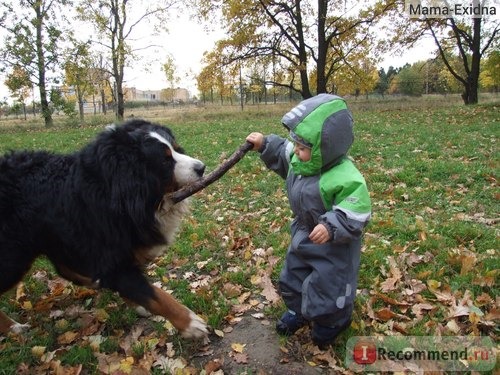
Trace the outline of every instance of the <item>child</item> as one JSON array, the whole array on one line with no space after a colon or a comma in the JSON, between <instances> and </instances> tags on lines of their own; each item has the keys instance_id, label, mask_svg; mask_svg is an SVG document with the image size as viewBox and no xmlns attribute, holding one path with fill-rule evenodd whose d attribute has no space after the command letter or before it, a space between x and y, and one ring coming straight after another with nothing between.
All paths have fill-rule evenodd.
<instances>
[{"instance_id":1,"label":"child","mask_svg":"<svg viewBox=\"0 0 500 375\"><path fill-rule=\"evenodd\" d=\"M357 285L362 235L363 230L371 216L371 203L364 178L346 155L353 141L353 122L351 114L342 98L328 94L321 94L303 101L282 118L282 123L289 132L292 142L276 135L265 135L255 132L245 138L254 145L253 150L259 151L266 166L285 178L289 201L294 217L291 227L292 236L279 282L280 293L288 309L277 323L276 328L279 334L291 335L308 322L312 322L312 341L324 350L345 329L350 325Z\"/></svg>"}]
</instances>

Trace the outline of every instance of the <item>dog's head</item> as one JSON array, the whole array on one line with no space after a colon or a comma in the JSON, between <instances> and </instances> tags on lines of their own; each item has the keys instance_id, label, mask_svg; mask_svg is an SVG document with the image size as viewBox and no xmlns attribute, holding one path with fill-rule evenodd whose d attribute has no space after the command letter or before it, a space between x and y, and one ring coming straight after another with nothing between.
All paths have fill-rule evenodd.
<instances>
[{"instance_id":1,"label":"dog's head","mask_svg":"<svg viewBox=\"0 0 500 375\"><path fill-rule=\"evenodd\" d=\"M112 125L98 135L95 140L79 152L76 185L88 206L95 200L94 206L107 205L111 214L129 217L137 228L150 227L154 221L154 215L165 195L202 177L205 167L201 161L186 155L179 145L170 129L142 120L133 120L120 125Z\"/></svg>"},{"instance_id":2,"label":"dog's head","mask_svg":"<svg viewBox=\"0 0 500 375\"><path fill-rule=\"evenodd\" d=\"M158 126L153 126L147 137L157 140L160 144L164 145L164 151L166 158L174 162L174 177L175 183L179 186L184 186L202 177L205 170L205 165L199 160L191 157L185 154L183 149L177 143L172 133L168 128L163 128Z\"/></svg>"},{"instance_id":3,"label":"dog's head","mask_svg":"<svg viewBox=\"0 0 500 375\"><path fill-rule=\"evenodd\" d=\"M169 128L155 124L142 120L133 120L118 126L112 125L107 127L107 132L110 132L111 137L117 141L116 146L117 150L123 148L129 155L134 154L139 164L142 164L145 171L149 171L154 175L160 178L165 186L164 193L173 191L183 186L200 179L203 175L205 168L204 163L199 160L186 155L183 149L177 142L172 132ZM130 169L135 167L129 164Z\"/></svg>"}]
</instances>

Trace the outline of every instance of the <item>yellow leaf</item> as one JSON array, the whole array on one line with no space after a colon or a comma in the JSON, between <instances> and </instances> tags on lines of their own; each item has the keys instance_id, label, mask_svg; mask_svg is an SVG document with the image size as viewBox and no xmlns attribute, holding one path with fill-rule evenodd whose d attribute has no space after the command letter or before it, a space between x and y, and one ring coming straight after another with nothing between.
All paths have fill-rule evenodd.
<instances>
[{"instance_id":1,"label":"yellow leaf","mask_svg":"<svg viewBox=\"0 0 500 375\"><path fill-rule=\"evenodd\" d=\"M41 356L45 353L46 347L44 346L34 346L33 348L32 346L31 352L34 357L41 358Z\"/></svg>"},{"instance_id":2,"label":"yellow leaf","mask_svg":"<svg viewBox=\"0 0 500 375\"><path fill-rule=\"evenodd\" d=\"M252 285L259 285L261 282L261 277L258 275L252 275L250 280Z\"/></svg>"},{"instance_id":3,"label":"yellow leaf","mask_svg":"<svg viewBox=\"0 0 500 375\"><path fill-rule=\"evenodd\" d=\"M252 259L252 252L250 250L246 250L244 253L244 260L248 260Z\"/></svg>"},{"instance_id":4,"label":"yellow leaf","mask_svg":"<svg viewBox=\"0 0 500 375\"><path fill-rule=\"evenodd\" d=\"M232 343L231 346L232 350L238 353L243 353L244 349L246 345L247 344Z\"/></svg>"},{"instance_id":5,"label":"yellow leaf","mask_svg":"<svg viewBox=\"0 0 500 375\"><path fill-rule=\"evenodd\" d=\"M430 291L434 291L438 290L441 285L441 283L439 281L430 279L431 280L427 280L427 284L429 288Z\"/></svg>"},{"instance_id":6,"label":"yellow leaf","mask_svg":"<svg viewBox=\"0 0 500 375\"><path fill-rule=\"evenodd\" d=\"M109 314L103 309L97 309L95 312L95 316L98 321L102 323L107 321L109 317Z\"/></svg>"},{"instance_id":7,"label":"yellow leaf","mask_svg":"<svg viewBox=\"0 0 500 375\"><path fill-rule=\"evenodd\" d=\"M63 330L67 328L69 324L67 320L65 319L60 319L55 323L55 327L61 330Z\"/></svg>"},{"instance_id":8,"label":"yellow leaf","mask_svg":"<svg viewBox=\"0 0 500 375\"><path fill-rule=\"evenodd\" d=\"M471 312L469 315L469 320L473 325L477 325L481 320L480 316L474 312Z\"/></svg>"},{"instance_id":9,"label":"yellow leaf","mask_svg":"<svg viewBox=\"0 0 500 375\"><path fill-rule=\"evenodd\" d=\"M433 272L429 270L427 271L423 271L416 274L418 275L416 275L418 279L425 279L431 275L432 273Z\"/></svg>"},{"instance_id":10,"label":"yellow leaf","mask_svg":"<svg viewBox=\"0 0 500 375\"><path fill-rule=\"evenodd\" d=\"M22 308L25 310L32 310L33 308L32 303L29 301L24 301L22 305Z\"/></svg>"},{"instance_id":11,"label":"yellow leaf","mask_svg":"<svg viewBox=\"0 0 500 375\"><path fill-rule=\"evenodd\" d=\"M224 336L224 332L220 330L215 329L214 332L217 336L223 338Z\"/></svg>"},{"instance_id":12,"label":"yellow leaf","mask_svg":"<svg viewBox=\"0 0 500 375\"><path fill-rule=\"evenodd\" d=\"M126 373L130 374L132 371L132 367L134 363L134 358L130 356L120 362L120 370Z\"/></svg>"},{"instance_id":13,"label":"yellow leaf","mask_svg":"<svg viewBox=\"0 0 500 375\"><path fill-rule=\"evenodd\" d=\"M16 301L19 301L26 296L25 294L24 287L24 283L19 283L16 290Z\"/></svg>"},{"instance_id":14,"label":"yellow leaf","mask_svg":"<svg viewBox=\"0 0 500 375\"><path fill-rule=\"evenodd\" d=\"M474 267L476 263L476 258L475 254L471 254L473 255L463 255L461 258L461 268L460 275L465 275L469 273Z\"/></svg>"}]
</instances>

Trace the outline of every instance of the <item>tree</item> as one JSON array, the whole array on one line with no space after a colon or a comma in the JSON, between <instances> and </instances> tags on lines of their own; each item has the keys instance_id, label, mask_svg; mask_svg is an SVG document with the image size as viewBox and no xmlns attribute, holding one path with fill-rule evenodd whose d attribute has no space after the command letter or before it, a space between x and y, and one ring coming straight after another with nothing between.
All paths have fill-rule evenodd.
<instances>
[{"instance_id":1,"label":"tree","mask_svg":"<svg viewBox=\"0 0 500 375\"><path fill-rule=\"evenodd\" d=\"M220 102L222 105L227 97L228 101L232 101L232 97L235 92L235 87L239 87L240 98L244 97L243 85L239 73L240 65L235 65L231 66L223 63L221 54L219 49L217 47L215 50L204 55L204 61L205 65L201 72L197 78L197 84L198 88L202 94L203 100L207 101L207 95L209 95L212 103L215 101L215 95L218 94ZM220 41L217 46L221 46Z\"/></svg>"},{"instance_id":2,"label":"tree","mask_svg":"<svg viewBox=\"0 0 500 375\"><path fill-rule=\"evenodd\" d=\"M375 87L375 91L379 94L383 96L387 91L389 87L390 82L388 78L388 74L385 72L384 68L381 68L378 72L378 80Z\"/></svg>"},{"instance_id":3,"label":"tree","mask_svg":"<svg viewBox=\"0 0 500 375\"><path fill-rule=\"evenodd\" d=\"M472 0L468 5L471 9L476 6L481 11L475 15L468 11L466 16L464 12L451 13L445 18L430 18L424 15L417 15L410 19L404 18L395 28L399 36L397 42L403 45L411 45L424 36L430 34L436 46L438 55L442 60L449 72L461 85L463 89L462 98L465 104L478 104L478 95L481 60L487 56L489 50L498 50L500 43L498 36L500 23L496 15L488 15L484 6L480 0ZM460 64L459 70L451 61L450 57L458 57Z\"/></svg>"},{"instance_id":4,"label":"tree","mask_svg":"<svg viewBox=\"0 0 500 375\"><path fill-rule=\"evenodd\" d=\"M284 87L300 93L303 98L312 96L314 90L318 93L329 91L329 87L335 87L334 76L340 65L351 65L356 52L367 57L372 47L370 26L386 11L385 1L377 1L372 7L356 1L319 0L315 2L300 0L288 0L279 2L262 0L231 0L220 2L199 0L198 6L201 14L211 16L217 11L221 11L228 38L220 42L218 47L224 58L222 63L231 64L257 58L267 57L273 61L275 73L279 70L280 74L274 74L267 84ZM315 78L315 89L311 89L311 72ZM272 79L279 76L288 77L286 81Z\"/></svg>"},{"instance_id":5,"label":"tree","mask_svg":"<svg viewBox=\"0 0 500 375\"><path fill-rule=\"evenodd\" d=\"M378 79L378 72L370 59L366 59L361 56L353 61L349 65L345 64L340 65L333 75L335 84L329 91L339 94L339 95L352 94L357 97L361 94L367 95L374 90Z\"/></svg>"},{"instance_id":6,"label":"tree","mask_svg":"<svg viewBox=\"0 0 500 375\"><path fill-rule=\"evenodd\" d=\"M32 85L28 72L20 66L14 66L13 70L7 77L5 84L11 93L13 97L19 101L23 107L24 119L27 120L26 111L26 106L25 99L29 96Z\"/></svg>"},{"instance_id":7,"label":"tree","mask_svg":"<svg viewBox=\"0 0 500 375\"><path fill-rule=\"evenodd\" d=\"M405 95L412 96L421 96L424 91L424 80L422 72L418 65L414 64L415 65L407 65L401 69L397 77L398 86L399 92Z\"/></svg>"},{"instance_id":8,"label":"tree","mask_svg":"<svg viewBox=\"0 0 500 375\"><path fill-rule=\"evenodd\" d=\"M483 65L484 69L482 70L482 74L480 78L481 84L484 88L488 89L492 89L496 93L498 93L500 86L500 51L496 50L491 52Z\"/></svg>"},{"instance_id":9,"label":"tree","mask_svg":"<svg viewBox=\"0 0 500 375\"><path fill-rule=\"evenodd\" d=\"M84 122L84 102L86 95L95 93L91 73L91 67L92 61L88 47L89 47L87 43L79 44L76 41L74 47L69 51L64 64L65 74L65 83L73 88L74 90L79 111L80 121Z\"/></svg>"},{"instance_id":10,"label":"tree","mask_svg":"<svg viewBox=\"0 0 500 375\"><path fill-rule=\"evenodd\" d=\"M80 19L89 22L93 25L101 39L96 42L107 50L111 64L110 74L114 81L114 91L116 106L115 114L118 121L122 121L124 117L124 93L123 84L125 80L124 73L125 66L132 61L135 53L151 46L144 46L134 49L130 42L134 32L143 21L150 20L157 21L155 25L151 25L151 34L160 29L165 29L167 22L166 18L168 10L175 4L177 0L147 1L117 0L81 0L77 10Z\"/></svg>"},{"instance_id":11,"label":"tree","mask_svg":"<svg viewBox=\"0 0 500 375\"><path fill-rule=\"evenodd\" d=\"M49 80L48 73L55 70L58 64L61 50L60 45L67 33L58 22L64 20L62 9L71 3L67 0L17 0L9 2L5 1L0 4L2 8L2 19L5 21L0 24L8 32L1 53L4 65L11 67L18 66L27 72L33 85L38 87L40 98L42 115L47 128L53 125L51 110L49 106L47 84Z\"/></svg>"},{"instance_id":12,"label":"tree","mask_svg":"<svg viewBox=\"0 0 500 375\"><path fill-rule=\"evenodd\" d=\"M168 56L165 63L162 65L162 69L165 74L166 78L170 85L170 98L167 98L172 102L174 102L175 89L175 85L179 80L177 76L176 75L176 68L174 59L170 56Z\"/></svg>"}]
</instances>

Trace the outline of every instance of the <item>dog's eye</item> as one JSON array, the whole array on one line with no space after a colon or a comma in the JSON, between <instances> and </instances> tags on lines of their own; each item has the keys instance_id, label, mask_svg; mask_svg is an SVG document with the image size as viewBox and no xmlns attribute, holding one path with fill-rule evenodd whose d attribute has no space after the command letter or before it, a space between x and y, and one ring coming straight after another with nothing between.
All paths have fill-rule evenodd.
<instances>
[{"instance_id":1,"label":"dog's eye","mask_svg":"<svg viewBox=\"0 0 500 375\"><path fill-rule=\"evenodd\" d=\"M183 148L181 147L176 143L173 146L174 150L179 153L181 154L185 154L185 152Z\"/></svg>"},{"instance_id":2,"label":"dog's eye","mask_svg":"<svg viewBox=\"0 0 500 375\"><path fill-rule=\"evenodd\" d=\"M167 158L171 158L172 156L172 149L171 151L170 147L165 147L165 155Z\"/></svg>"}]
</instances>

